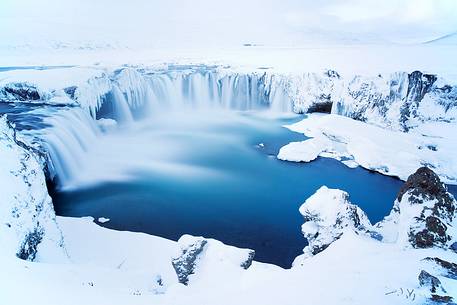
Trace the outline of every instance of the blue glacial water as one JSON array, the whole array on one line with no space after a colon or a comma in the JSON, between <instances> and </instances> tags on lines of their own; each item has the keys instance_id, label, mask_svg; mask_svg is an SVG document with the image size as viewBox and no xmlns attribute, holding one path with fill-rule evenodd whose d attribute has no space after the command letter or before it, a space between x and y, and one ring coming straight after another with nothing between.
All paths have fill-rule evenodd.
<instances>
[{"instance_id":1,"label":"blue glacial water","mask_svg":"<svg viewBox=\"0 0 457 305\"><path fill-rule=\"evenodd\" d=\"M105 217L110 218L109 222L100 225L111 229L144 232L175 240L184 234L199 235L220 240L227 244L256 250L256 260L288 267L306 244L300 229L302 218L298 211L299 206L322 185L347 191L352 202L359 205L368 215L372 223L381 220L390 210L402 182L397 179L370 172L361 168L351 169L335 160L322 158L310 163L293 163L277 160L276 156L280 147L290 142L306 139L303 135L292 132L281 126L303 118L299 117L276 119L244 113L214 115L210 114L190 115L154 119L148 123L112 136L108 135L82 164L79 182L92 179L95 183L75 185L68 189L54 190L53 197L56 211L59 215Z\"/></svg>"}]
</instances>

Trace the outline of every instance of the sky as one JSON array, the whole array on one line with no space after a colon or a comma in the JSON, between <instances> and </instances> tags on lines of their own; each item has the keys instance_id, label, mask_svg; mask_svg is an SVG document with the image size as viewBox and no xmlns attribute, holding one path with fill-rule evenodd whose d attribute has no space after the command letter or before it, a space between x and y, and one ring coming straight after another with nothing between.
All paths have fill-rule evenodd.
<instances>
[{"instance_id":1,"label":"sky","mask_svg":"<svg viewBox=\"0 0 457 305\"><path fill-rule=\"evenodd\" d=\"M267 45L303 45L317 43L384 43L397 42L406 43L426 41L448 34L457 32L457 0L270 0L235 0L229 1L201 0L0 0L0 45L44 44L52 42L74 43L109 44L132 47L189 46L224 46L248 43Z\"/></svg>"}]
</instances>

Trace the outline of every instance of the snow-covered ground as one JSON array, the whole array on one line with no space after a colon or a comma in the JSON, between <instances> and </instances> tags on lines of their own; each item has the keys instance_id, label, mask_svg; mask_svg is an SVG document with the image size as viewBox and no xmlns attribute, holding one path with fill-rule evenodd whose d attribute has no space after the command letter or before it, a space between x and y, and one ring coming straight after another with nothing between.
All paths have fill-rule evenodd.
<instances>
[{"instance_id":1,"label":"snow-covered ground","mask_svg":"<svg viewBox=\"0 0 457 305\"><path fill-rule=\"evenodd\" d=\"M320 156L334 158L341 161L348 166L353 167L359 165L365 168L387 175L396 176L404 180L416 169L422 166L427 166L433 169L445 183L457 184L457 160L454 153L457 148L457 124L442 122L430 122L411 130L407 133L383 128L341 116L332 114L328 115L310 114L307 118L295 124L286 127L293 131L302 133L311 138L301 142L294 142L282 147L278 155L279 159L298 162L309 162Z\"/></svg>"},{"instance_id":2,"label":"snow-covered ground","mask_svg":"<svg viewBox=\"0 0 457 305\"><path fill-rule=\"evenodd\" d=\"M438 268L420 260L429 256L451 260L456 256L440 250L408 250L394 244L386 244L351 233L346 234L320 255L308 259L301 265L287 271L271 265L255 263L247 270L214 262L195 276L187 287L178 283L171 264L171 258L178 249L174 243L141 234L110 231L99 227L87 220L58 217L58 221L72 246L69 250L77 250L72 254L73 262L68 264L59 264L28 262L9 257L2 257L1 291L0 300L4 304L26 304L32 301L36 304L221 304L237 304L256 303L261 299L262 304L368 304L423 304L427 292L419 288L417 276L424 267L431 272ZM456 295L457 289L454 281L444 278L443 285L450 295ZM163 286L158 284L158 279L162 279ZM87 244L89 235L91 242Z\"/></svg>"},{"instance_id":3,"label":"snow-covered ground","mask_svg":"<svg viewBox=\"0 0 457 305\"><path fill-rule=\"evenodd\" d=\"M245 46L221 48L211 47L137 49L94 50L90 51L78 50L18 50L0 49L0 67L40 66L69 66L74 65L84 67L112 67L125 65L136 66L160 66L168 63L181 64L197 64L230 66L239 70L250 71L259 69L263 71L267 68L276 72L287 73L319 72L329 69L337 71L343 76L356 74L371 76L399 71L406 71L411 72L417 70L429 73L435 73L451 81L456 81L457 77L452 61L453 55L457 50L457 45L380 45L376 44L344 45L307 45L299 47Z\"/></svg>"}]
</instances>

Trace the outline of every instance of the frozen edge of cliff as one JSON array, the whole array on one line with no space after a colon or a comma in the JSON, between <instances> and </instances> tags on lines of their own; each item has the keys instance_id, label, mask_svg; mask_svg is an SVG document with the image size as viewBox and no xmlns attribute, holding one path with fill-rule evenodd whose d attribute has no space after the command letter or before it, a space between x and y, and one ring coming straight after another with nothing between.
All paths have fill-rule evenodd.
<instances>
[{"instance_id":1,"label":"frozen edge of cliff","mask_svg":"<svg viewBox=\"0 0 457 305\"><path fill-rule=\"evenodd\" d=\"M455 100L457 96L457 86L438 75L419 72L394 71L390 73L367 75L349 74L341 75L336 71L328 69L319 72L283 73L273 70L253 69L249 70L233 67L219 66L163 64L149 67L140 66L102 67L77 67L43 70L14 70L0 73L0 100L10 102L22 101L60 105L79 105L94 117L111 92L117 97L120 106L126 105L132 109L144 106L146 100L157 100L163 92L153 88L153 84L177 82L173 86L174 91L183 91L186 84L206 79L208 87L229 85L239 92L231 97L238 97L254 93L265 99L272 110L293 111L297 113L318 112L330 112L343 115L395 130L405 130L429 121L455 121L457 114ZM211 99L215 88L206 91L198 89L199 99ZM189 75L194 75L194 79L188 79ZM22 89L23 93L15 94Z\"/></svg>"},{"instance_id":2,"label":"frozen edge of cliff","mask_svg":"<svg viewBox=\"0 0 457 305\"><path fill-rule=\"evenodd\" d=\"M303 120L294 124L285 126L292 131L301 133L310 138L301 142L292 142L281 148L277 157L282 160L297 162L310 162L319 157L329 157L340 161L350 167L359 165L366 169L378 172L385 175L394 176L404 180L416 169L422 166L427 166L433 169L446 184L457 184L457 157L455 153L457 146L457 123L429 122L407 132L402 132L386 129L338 115L328 115L310 114Z\"/></svg>"}]
</instances>

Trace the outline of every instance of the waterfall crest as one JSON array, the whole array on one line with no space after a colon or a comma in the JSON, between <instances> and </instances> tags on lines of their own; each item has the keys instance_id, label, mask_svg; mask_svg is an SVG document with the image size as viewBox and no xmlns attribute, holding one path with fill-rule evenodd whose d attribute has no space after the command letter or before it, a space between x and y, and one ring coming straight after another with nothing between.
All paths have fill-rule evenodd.
<instances>
[{"instance_id":1,"label":"waterfall crest","mask_svg":"<svg viewBox=\"0 0 457 305\"><path fill-rule=\"evenodd\" d=\"M292 112L292 100L288 97L282 81L266 73L252 73L246 74L221 72L216 70L177 71L159 71L148 73L130 68L126 68L116 72L107 79L102 78L94 79L77 89L76 99L81 107L70 107L54 113L44 120L50 126L39 133L50 160L50 175L60 187L70 184L80 168L84 166L89 150L103 134L96 121L110 119L123 129L136 121L151 119L158 115L165 117L169 111L183 112L201 110L228 110L245 111L258 110L276 112Z\"/></svg>"}]
</instances>

